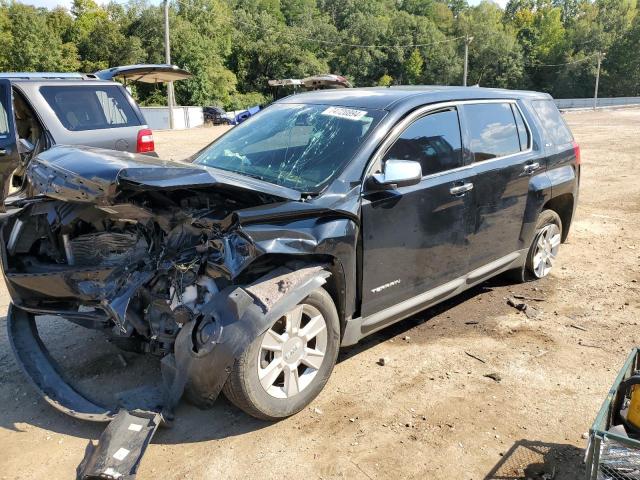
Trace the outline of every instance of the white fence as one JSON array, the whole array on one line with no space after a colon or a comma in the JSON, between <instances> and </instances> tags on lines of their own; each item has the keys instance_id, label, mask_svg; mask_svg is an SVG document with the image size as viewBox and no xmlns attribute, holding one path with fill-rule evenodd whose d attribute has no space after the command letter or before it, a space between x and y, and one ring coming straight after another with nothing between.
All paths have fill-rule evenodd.
<instances>
[{"instance_id":1,"label":"white fence","mask_svg":"<svg viewBox=\"0 0 640 480\"><path fill-rule=\"evenodd\" d=\"M636 105L640 105L640 97L606 97L604 98L598 98L597 103L597 107L608 107L617 106ZM578 98L576 99L555 99L555 103L559 109L584 108L593 108L594 104L594 98Z\"/></svg>"},{"instance_id":2,"label":"white fence","mask_svg":"<svg viewBox=\"0 0 640 480\"><path fill-rule=\"evenodd\" d=\"M204 117L202 107L190 106L173 107L174 129L186 129L200 126L204 124ZM170 128L169 117L169 107L142 107L141 109L149 127L154 130L162 130Z\"/></svg>"}]
</instances>

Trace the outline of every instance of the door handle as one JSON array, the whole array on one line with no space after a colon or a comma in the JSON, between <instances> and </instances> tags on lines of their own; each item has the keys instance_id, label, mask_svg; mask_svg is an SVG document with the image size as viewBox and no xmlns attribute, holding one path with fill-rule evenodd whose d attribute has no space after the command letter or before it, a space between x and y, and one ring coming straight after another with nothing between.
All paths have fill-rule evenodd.
<instances>
[{"instance_id":1,"label":"door handle","mask_svg":"<svg viewBox=\"0 0 640 480\"><path fill-rule=\"evenodd\" d=\"M450 188L450 194L453 195L461 195L473 189L473 183L464 183L464 184L456 186Z\"/></svg>"},{"instance_id":2,"label":"door handle","mask_svg":"<svg viewBox=\"0 0 640 480\"><path fill-rule=\"evenodd\" d=\"M535 163L530 163L525 165L523 169L526 174L530 174L537 170L540 166L541 165L537 162L533 162Z\"/></svg>"}]
</instances>

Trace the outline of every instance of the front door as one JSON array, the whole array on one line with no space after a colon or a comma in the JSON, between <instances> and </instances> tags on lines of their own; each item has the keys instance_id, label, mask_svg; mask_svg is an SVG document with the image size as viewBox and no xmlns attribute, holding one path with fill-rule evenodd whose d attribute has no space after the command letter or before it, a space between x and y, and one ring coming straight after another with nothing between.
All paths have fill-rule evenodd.
<instances>
[{"instance_id":1,"label":"front door","mask_svg":"<svg viewBox=\"0 0 640 480\"><path fill-rule=\"evenodd\" d=\"M362 316L373 314L465 274L468 266L467 238L470 223L469 212L473 180L470 175L471 169L464 166L458 112L455 107L429 113L413 121L399 136L382 157L381 164L390 159L417 161L421 163L423 177L419 184L387 190L365 189L362 204Z\"/></svg>"},{"instance_id":2,"label":"front door","mask_svg":"<svg viewBox=\"0 0 640 480\"><path fill-rule=\"evenodd\" d=\"M463 125L466 129L469 148L474 156L473 226L469 241L469 268L473 270L497 261L496 268L501 268L500 262L510 263L513 259L509 255L526 247L521 236L531 175L544 168L544 156L532 149L531 134L515 101L492 101L467 104L463 106Z\"/></svg>"},{"instance_id":3,"label":"front door","mask_svg":"<svg viewBox=\"0 0 640 480\"><path fill-rule=\"evenodd\" d=\"M4 205L3 203L9 192L11 177L14 171L20 165L20 156L17 144L17 137L14 122L11 85L7 79L0 79L0 191L1 189L0 209L4 210Z\"/></svg>"}]
</instances>

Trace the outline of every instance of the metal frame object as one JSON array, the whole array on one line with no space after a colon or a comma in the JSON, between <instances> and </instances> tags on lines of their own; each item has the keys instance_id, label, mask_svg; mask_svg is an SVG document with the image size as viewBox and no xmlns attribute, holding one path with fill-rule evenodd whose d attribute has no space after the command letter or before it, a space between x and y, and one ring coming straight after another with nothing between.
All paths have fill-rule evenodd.
<instances>
[{"instance_id":1,"label":"metal frame object","mask_svg":"<svg viewBox=\"0 0 640 480\"><path fill-rule=\"evenodd\" d=\"M620 390L621 383L632 376L634 372L640 368L640 348L636 347L630 353L607 395L589 432L589 441L585 456L585 480L635 480L640 478L640 441L614 433L609 431L618 413L614 406L619 404L619 395L625 395Z\"/></svg>"}]
</instances>

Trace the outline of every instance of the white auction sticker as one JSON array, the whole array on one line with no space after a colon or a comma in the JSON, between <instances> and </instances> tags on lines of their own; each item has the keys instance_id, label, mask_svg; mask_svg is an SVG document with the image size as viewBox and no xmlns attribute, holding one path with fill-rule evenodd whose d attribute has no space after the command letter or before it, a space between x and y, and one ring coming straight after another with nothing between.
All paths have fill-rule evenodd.
<instances>
[{"instance_id":1,"label":"white auction sticker","mask_svg":"<svg viewBox=\"0 0 640 480\"><path fill-rule=\"evenodd\" d=\"M120 461L124 460L128 455L130 453L129 449L121 448L115 452L113 456L113 458L114 458Z\"/></svg>"},{"instance_id":2,"label":"white auction sticker","mask_svg":"<svg viewBox=\"0 0 640 480\"><path fill-rule=\"evenodd\" d=\"M142 425L133 423L129 425L128 430L138 432L142 430Z\"/></svg>"},{"instance_id":3,"label":"white auction sticker","mask_svg":"<svg viewBox=\"0 0 640 480\"><path fill-rule=\"evenodd\" d=\"M321 113L324 115L332 116L352 120L359 120L367 114L367 111L364 111L355 109L339 107L329 107Z\"/></svg>"}]
</instances>

